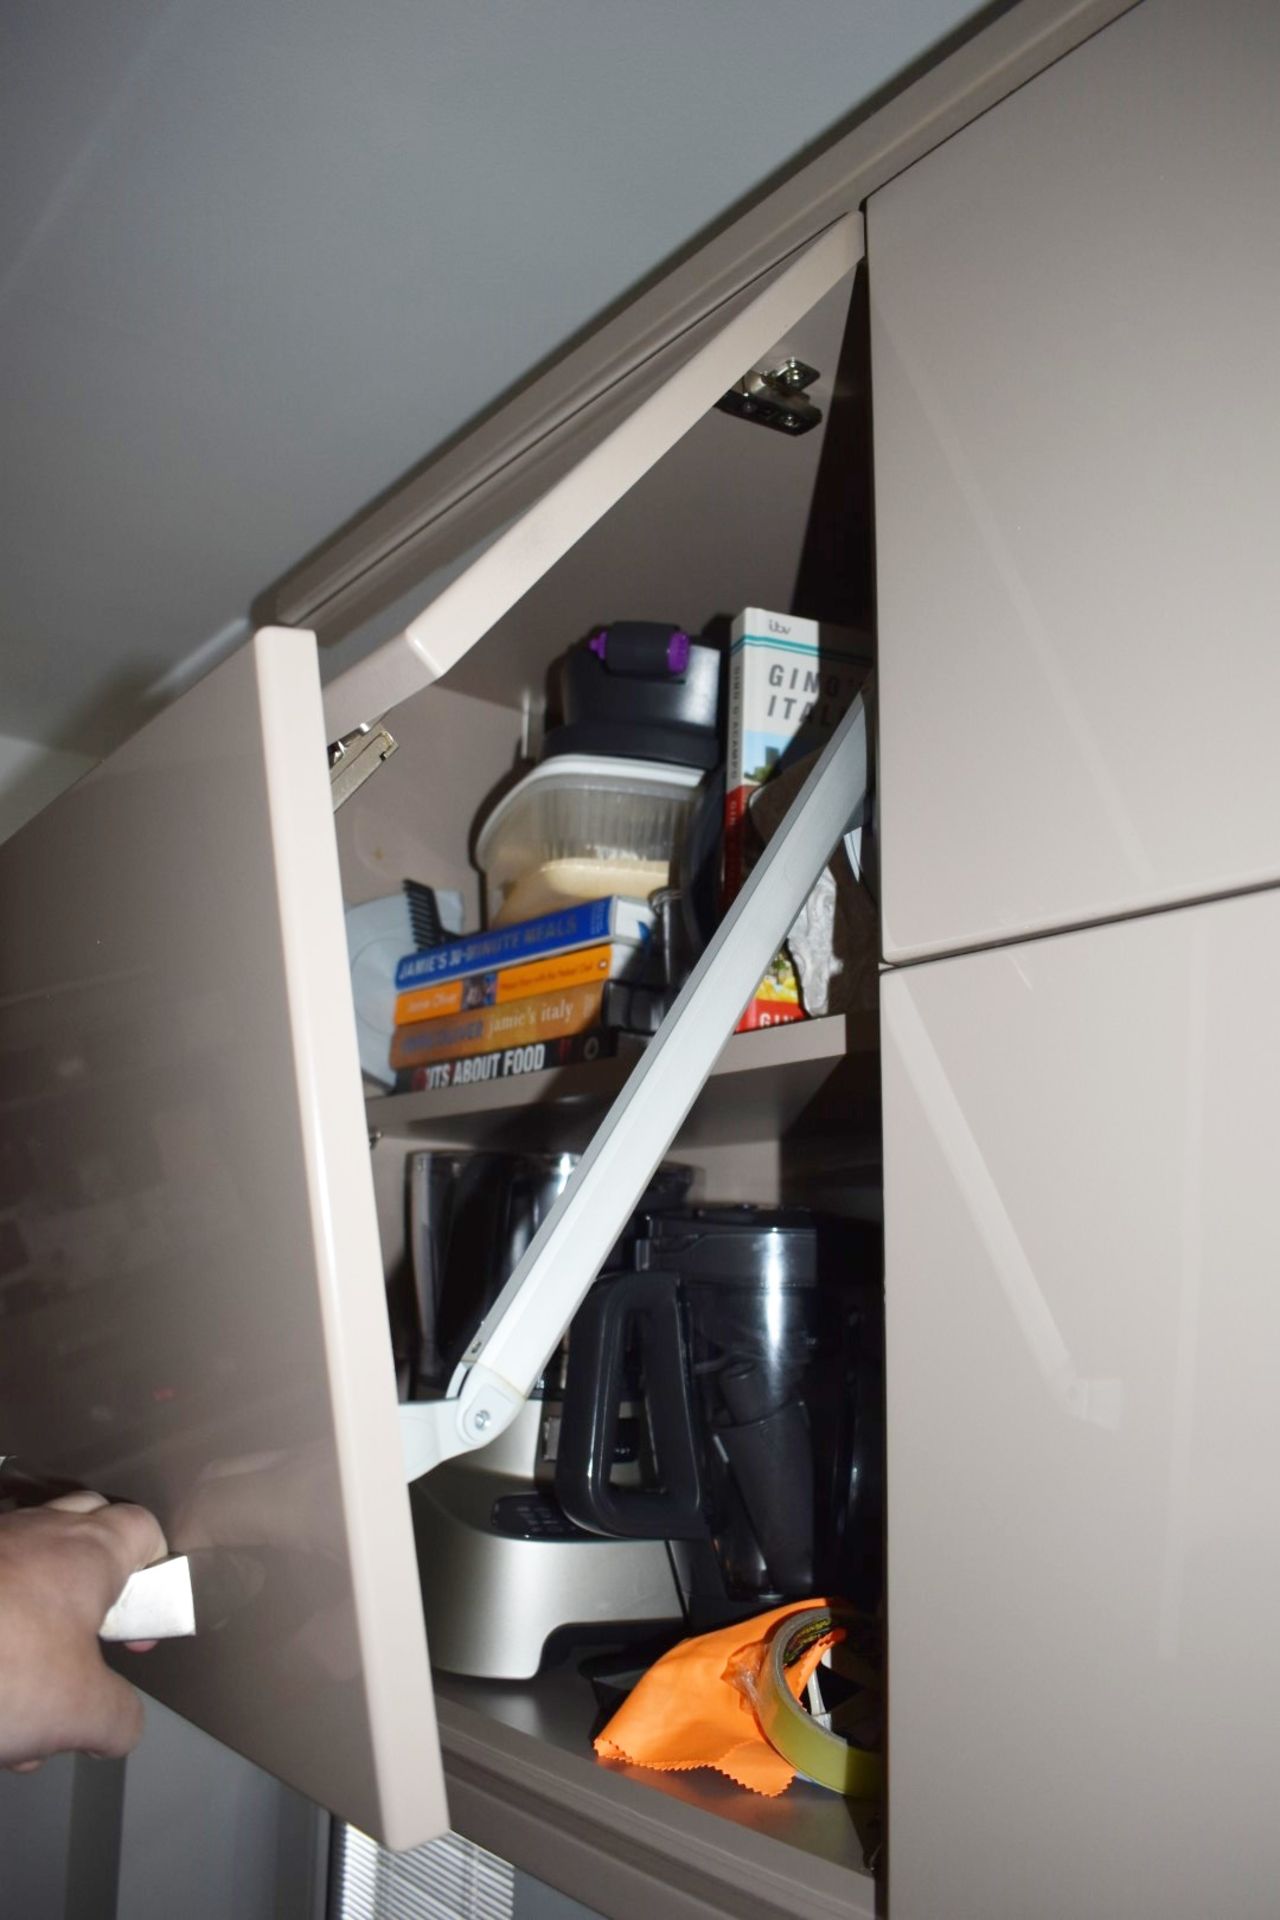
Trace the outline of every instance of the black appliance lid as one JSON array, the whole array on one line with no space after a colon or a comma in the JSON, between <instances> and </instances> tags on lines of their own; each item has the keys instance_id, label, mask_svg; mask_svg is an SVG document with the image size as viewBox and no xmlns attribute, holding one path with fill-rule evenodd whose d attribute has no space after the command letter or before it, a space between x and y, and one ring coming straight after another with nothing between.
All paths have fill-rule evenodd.
<instances>
[{"instance_id":1,"label":"black appliance lid","mask_svg":"<svg viewBox=\"0 0 1280 1920\"><path fill-rule=\"evenodd\" d=\"M710 771L719 760L718 712L722 661L719 651L693 640L684 629L664 622L616 621L598 629L585 643L569 649L559 663L561 722L548 731L539 756L543 761L570 753L656 760Z\"/></svg>"},{"instance_id":2,"label":"black appliance lid","mask_svg":"<svg viewBox=\"0 0 1280 1920\"><path fill-rule=\"evenodd\" d=\"M742 1206L682 1208L647 1216L635 1248L637 1264L652 1269L677 1270L687 1282L720 1281L749 1285L812 1286L818 1274L821 1221L805 1209L773 1209Z\"/></svg>"},{"instance_id":3,"label":"black appliance lid","mask_svg":"<svg viewBox=\"0 0 1280 1920\"><path fill-rule=\"evenodd\" d=\"M646 1211L630 1253L635 1266L651 1270L677 1272L686 1285L729 1284L760 1289L812 1287L820 1283L878 1283L883 1266L879 1227L869 1222L832 1216L801 1208L740 1206L676 1207L660 1213Z\"/></svg>"}]
</instances>

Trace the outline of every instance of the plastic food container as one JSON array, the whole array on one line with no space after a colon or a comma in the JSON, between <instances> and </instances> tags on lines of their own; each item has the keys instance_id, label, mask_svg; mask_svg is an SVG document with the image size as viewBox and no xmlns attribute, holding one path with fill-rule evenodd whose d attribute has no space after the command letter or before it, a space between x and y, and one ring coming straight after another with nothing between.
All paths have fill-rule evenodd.
<instances>
[{"instance_id":1,"label":"plastic food container","mask_svg":"<svg viewBox=\"0 0 1280 1920\"><path fill-rule=\"evenodd\" d=\"M702 775L697 769L655 762L590 755L560 755L536 767L498 803L477 838L477 859L487 879L490 925L501 926L559 908L567 903L614 895L641 898L669 884L672 860L681 841Z\"/></svg>"}]
</instances>

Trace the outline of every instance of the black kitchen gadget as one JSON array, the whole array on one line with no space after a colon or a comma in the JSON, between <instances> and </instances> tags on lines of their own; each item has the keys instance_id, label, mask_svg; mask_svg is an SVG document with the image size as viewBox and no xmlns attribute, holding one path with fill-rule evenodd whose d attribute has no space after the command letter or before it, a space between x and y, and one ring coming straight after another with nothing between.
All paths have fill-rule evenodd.
<instances>
[{"instance_id":1,"label":"black kitchen gadget","mask_svg":"<svg viewBox=\"0 0 1280 1920\"><path fill-rule=\"evenodd\" d=\"M546 735L541 759L564 754L592 754L670 763L710 770L721 756L717 728L721 654L668 623L618 620L596 630L585 643L569 649L559 666L561 722Z\"/></svg>"},{"instance_id":2,"label":"black kitchen gadget","mask_svg":"<svg viewBox=\"0 0 1280 1920\"><path fill-rule=\"evenodd\" d=\"M573 1324L556 1473L556 1496L577 1525L616 1538L663 1538L670 1542L691 1624L697 1631L792 1599L837 1595L871 1611L879 1603L884 1559L882 1236L873 1223L832 1219L797 1210L702 1207L649 1216L619 1265L594 1286ZM611 1467L623 1408L635 1402L638 1373L655 1470L651 1485L622 1484Z\"/></svg>"}]
</instances>

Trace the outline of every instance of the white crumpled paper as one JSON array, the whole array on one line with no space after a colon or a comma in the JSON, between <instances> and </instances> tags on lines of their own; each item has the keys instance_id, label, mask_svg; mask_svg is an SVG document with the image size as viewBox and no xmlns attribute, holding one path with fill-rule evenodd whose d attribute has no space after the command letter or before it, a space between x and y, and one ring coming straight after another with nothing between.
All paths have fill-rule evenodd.
<instances>
[{"instance_id":1,"label":"white crumpled paper","mask_svg":"<svg viewBox=\"0 0 1280 1920\"><path fill-rule=\"evenodd\" d=\"M793 960L806 1013L812 1015L874 1010L877 1004L879 944L876 905L853 864L853 851L845 840L817 882L788 935L787 946ZM816 759L814 754L762 785L752 798L749 818L766 843L781 821Z\"/></svg>"}]
</instances>

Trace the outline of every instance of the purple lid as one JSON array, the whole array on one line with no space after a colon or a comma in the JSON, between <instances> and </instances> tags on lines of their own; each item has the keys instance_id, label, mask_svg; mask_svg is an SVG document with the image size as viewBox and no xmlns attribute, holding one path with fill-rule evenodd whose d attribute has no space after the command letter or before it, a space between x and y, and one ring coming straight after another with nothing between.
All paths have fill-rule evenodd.
<instances>
[{"instance_id":1,"label":"purple lid","mask_svg":"<svg viewBox=\"0 0 1280 1920\"><path fill-rule=\"evenodd\" d=\"M672 676L681 677L687 672L692 642L689 635L681 629L672 629L667 640L666 651L666 669ZM609 628L601 627L591 634L586 643L587 649L603 663L607 660L609 637Z\"/></svg>"}]
</instances>

